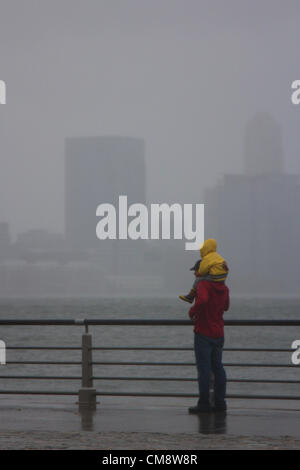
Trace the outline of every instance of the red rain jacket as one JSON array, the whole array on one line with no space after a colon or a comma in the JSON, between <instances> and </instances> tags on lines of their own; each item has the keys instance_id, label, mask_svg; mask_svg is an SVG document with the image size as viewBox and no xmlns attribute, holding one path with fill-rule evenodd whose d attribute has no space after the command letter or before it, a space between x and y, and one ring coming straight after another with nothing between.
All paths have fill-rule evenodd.
<instances>
[{"instance_id":1,"label":"red rain jacket","mask_svg":"<svg viewBox=\"0 0 300 470\"><path fill-rule=\"evenodd\" d=\"M213 282L205 280L198 282L197 286L195 302L188 313L194 324L194 331L209 337L215 338L224 337L224 328L223 313L229 309L230 300L229 299L229 288L222 282Z\"/></svg>"}]
</instances>

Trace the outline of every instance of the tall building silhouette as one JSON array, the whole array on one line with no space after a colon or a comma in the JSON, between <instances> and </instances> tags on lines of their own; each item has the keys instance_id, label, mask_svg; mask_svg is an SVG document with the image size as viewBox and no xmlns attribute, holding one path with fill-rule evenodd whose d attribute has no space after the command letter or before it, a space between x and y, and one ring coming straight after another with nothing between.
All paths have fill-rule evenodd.
<instances>
[{"instance_id":1,"label":"tall building silhouette","mask_svg":"<svg viewBox=\"0 0 300 470\"><path fill-rule=\"evenodd\" d=\"M220 250L227 260L230 267L230 275L229 280L236 293L285 294L295 294L299 292L300 274L300 267L292 253L297 253L300 237L300 193L299 176L283 173L283 153L280 127L268 114L259 114L246 126L245 141L245 174L226 174L214 188L207 189L205 197L206 209L206 237L218 238Z\"/></svg>"},{"instance_id":2,"label":"tall building silhouette","mask_svg":"<svg viewBox=\"0 0 300 470\"><path fill-rule=\"evenodd\" d=\"M137 248L138 243L127 240L99 240L96 236L96 226L99 219L96 215L96 209L99 204L106 203L114 204L117 209L119 195L128 195L128 205L136 202L144 204L146 200L145 191L145 151L144 140L130 137L105 136L103 137L78 137L66 139L65 148L65 227L67 243L72 249L82 251L94 250L101 256L107 257L112 264L112 272L120 271L119 263L133 247Z\"/></svg>"},{"instance_id":3,"label":"tall building silhouette","mask_svg":"<svg viewBox=\"0 0 300 470\"><path fill-rule=\"evenodd\" d=\"M245 170L245 175L283 174L284 169L284 162L282 138L282 131L281 127L272 117L269 113L257 113L248 123L246 127L244 140Z\"/></svg>"}]
</instances>

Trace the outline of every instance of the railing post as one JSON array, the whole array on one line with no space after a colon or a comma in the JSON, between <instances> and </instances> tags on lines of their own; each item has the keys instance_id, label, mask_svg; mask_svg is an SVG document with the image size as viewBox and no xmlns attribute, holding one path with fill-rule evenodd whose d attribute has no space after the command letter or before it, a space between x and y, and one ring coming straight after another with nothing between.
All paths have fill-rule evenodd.
<instances>
[{"instance_id":1,"label":"railing post","mask_svg":"<svg viewBox=\"0 0 300 470\"><path fill-rule=\"evenodd\" d=\"M79 390L79 398L78 403L80 409L96 410L96 390L93 386L93 377L92 354L92 335L87 332L87 324L86 326L86 330L82 337L82 380L81 387Z\"/></svg>"}]
</instances>

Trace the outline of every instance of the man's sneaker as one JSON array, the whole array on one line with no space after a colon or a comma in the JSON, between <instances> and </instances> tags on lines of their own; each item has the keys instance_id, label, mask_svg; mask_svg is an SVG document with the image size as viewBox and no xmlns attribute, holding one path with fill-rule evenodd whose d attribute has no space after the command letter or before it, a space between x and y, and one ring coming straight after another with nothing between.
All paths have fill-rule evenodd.
<instances>
[{"instance_id":1,"label":"man's sneaker","mask_svg":"<svg viewBox=\"0 0 300 470\"><path fill-rule=\"evenodd\" d=\"M198 405L194 407L190 407L188 410L190 414L208 413L209 413L213 410L212 409L211 405L207 404L199 404L198 402Z\"/></svg>"},{"instance_id":2,"label":"man's sneaker","mask_svg":"<svg viewBox=\"0 0 300 470\"><path fill-rule=\"evenodd\" d=\"M227 409L226 403L225 405L214 405L212 408L212 410L213 412L226 413Z\"/></svg>"},{"instance_id":3,"label":"man's sneaker","mask_svg":"<svg viewBox=\"0 0 300 470\"><path fill-rule=\"evenodd\" d=\"M192 304L194 300L194 296L192 296L188 294L186 295L180 295L179 298L191 304Z\"/></svg>"}]
</instances>

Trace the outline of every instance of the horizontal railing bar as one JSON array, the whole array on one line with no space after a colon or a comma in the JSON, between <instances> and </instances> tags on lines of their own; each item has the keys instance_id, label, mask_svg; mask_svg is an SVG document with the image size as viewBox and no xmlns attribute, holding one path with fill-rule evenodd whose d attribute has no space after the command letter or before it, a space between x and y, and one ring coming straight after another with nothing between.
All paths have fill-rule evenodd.
<instances>
[{"instance_id":1,"label":"horizontal railing bar","mask_svg":"<svg viewBox=\"0 0 300 470\"><path fill-rule=\"evenodd\" d=\"M256 363L224 363L224 366L231 367L280 367L278 368L282 367L295 368L300 367L295 364L284 364Z\"/></svg>"},{"instance_id":2,"label":"horizontal railing bar","mask_svg":"<svg viewBox=\"0 0 300 470\"><path fill-rule=\"evenodd\" d=\"M172 378L166 377L113 377L105 376L101 377L93 376L92 379L95 380L105 380L109 381L112 380L119 381L117 380L124 381L179 381L186 382L184 381L195 382L199 380L196 378L182 378L170 377ZM265 383L294 384L300 384L300 380L283 380L261 379L227 379L227 382L236 383Z\"/></svg>"},{"instance_id":3,"label":"horizontal railing bar","mask_svg":"<svg viewBox=\"0 0 300 470\"><path fill-rule=\"evenodd\" d=\"M122 361L124 362L105 361L99 362L101 361L94 361L93 360L92 365L127 365L148 366L195 366L195 363L183 363L163 362L128 362Z\"/></svg>"},{"instance_id":4,"label":"horizontal railing bar","mask_svg":"<svg viewBox=\"0 0 300 470\"><path fill-rule=\"evenodd\" d=\"M12 364L17 365L38 365L36 364L43 365L80 365L83 363L81 362L71 362L63 361L65 362L51 361L8 361L7 360L6 365Z\"/></svg>"},{"instance_id":5,"label":"horizontal railing bar","mask_svg":"<svg viewBox=\"0 0 300 470\"><path fill-rule=\"evenodd\" d=\"M131 325L136 326L140 325L167 326L171 325L178 326L189 325L193 324L191 320L167 320L159 319L155 320L151 319L124 319L120 320L112 319L89 319L85 320L86 324L91 325L125 325L129 326ZM254 319L234 320L228 319L224 321L224 326L300 326L300 320L252 320Z\"/></svg>"},{"instance_id":6,"label":"horizontal railing bar","mask_svg":"<svg viewBox=\"0 0 300 470\"><path fill-rule=\"evenodd\" d=\"M159 393L127 392L96 392L96 396L123 396L146 397L172 397L195 398L199 398L199 394L183 393L176 394L170 393ZM300 396L280 395L260 395L252 394L254 395L242 394L228 394L225 398L234 399L261 399L284 400L300 400Z\"/></svg>"},{"instance_id":7,"label":"horizontal railing bar","mask_svg":"<svg viewBox=\"0 0 300 470\"><path fill-rule=\"evenodd\" d=\"M264 379L227 379L227 382L236 383L264 383L290 384L300 384L300 380L290 380Z\"/></svg>"},{"instance_id":8,"label":"horizontal railing bar","mask_svg":"<svg viewBox=\"0 0 300 470\"><path fill-rule=\"evenodd\" d=\"M49 391L29 390L0 390L0 394L5 394L24 395L78 395L78 391L70 392L72 391Z\"/></svg>"},{"instance_id":9,"label":"horizontal railing bar","mask_svg":"<svg viewBox=\"0 0 300 470\"><path fill-rule=\"evenodd\" d=\"M6 350L80 350L83 348L79 347L73 347L45 346L6 346Z\"/></svg>"},{"instance_id":10,"label":"horizontal railing bar","mask_svg":"<svg viewBox=\"0 0 300 470\"><path fill-rule=\"evenodd\" d=\"M148 366L195 366L195 363L183 362L179 363L169 362L125 362L103 361L94 361L90 364L95 365L125 365ZM5 365L82 365L82 362L66 361L7 361ZM289 367L294 368L299 366L295 364L277 364L255 363L225 363L222 365L229 367Z\"/></svg>"},{"instance_id":11,"label":"horizontal railing bar","mask_svg":"<svg viewBox=\"0 0 300 470\"><path fill-rule=\"evenodd\" d=\"M198 394L193 394L187 393L183 394L163 393L152 393L130 392L96 392L95 395L98 396L121 396L144 397L159 397L190 398L198 398ZM76 396L79 392L65 391L29 390L0 390L0 394L5 395L13 394L14 395L71 395ZM237 394L228 394L225 398L234 399L256 399L289 400L300 400L300 396L278 395L259 395Z\"/></svg>"},{"instance_id":12,"label":"horizontal railing bar","mask_svg":"<svg viewBox=\"0 0 300 470\"><path fill-rule=\"evenodd\" d=\"M105 347L93 347L88 349L93 350L113 350L120 351L124 350L132 351L130 350L161 351L194 351L193 347L124 347L114 347L109 346ZM53 346L7 346L5 350L77 350L81 351L82 347L75 347ZM223 348L223 352L291 352L295 351L294 349L265 348Z\"/></svg>"},{"instance_id":13,"label":"horizontal railing bar","mask_svg":"<svg viewBox=\"0 0 300 470\"><path fill-rule=\"evenodd\" d=\"M122 350L126 350L131 351L129 350L162 351L194 351L194 348L190 347L132 347L112 347L109 346L105 347L93 347L89 349L94 350L115 350L117 351ZM296 349L286 348L281 348L283 349L275 348L223 348L223 352L292 352Z\"/></svg>"},{"instance_id":14,"label":"horizontal railing bar","mask_svg":"<svg viewBox=\"0 0 300 470\"><path fill-rule=\"evenodd\" d=\"M147 325L154 326L190 326L193 324L191 320L179 320L175 319L171 320L161 319L85 319L25 319L0 319L0 325L33 325L47 326L56 325L67 326L88 325L95 326L99 325L132 326L143 326ZM225 326L300 326L300 320L258 320L248 319L240 320L226 319L224 322Z\"/></svg>"},{"instance_id":15,"label":"horizontal railing bar","mask_svg":"<svg viewBox=\"0 0 300 470\"><path fill-rule=\"evenodd\" d=\"M81 377L77 376L68 376L64 377L58 376L21 376L17 375L12 376L6 375L2 376L0 376L0 379L28 379L47 380L81 380Z\"/></svg>"},{"instance_id":16,"label":"horizontal railing bar","mask_svg":"<svg viewBox=\"0 0 300 470\"><path fill-rule=\"evenodd\" d=\"M94 365L126 365L149 366L195 366L195 363L185 362L178 363L170 362L124 362L104 361L100 362L99 360L91 363ZM300 367L295 364L276 364L254 363L223 363L224 366L231 367Z\"/></svg>"},{"instance_id":17,"label":"horizontal railing bar","mask_svg":"<svg viewBox=\"0 0 300 470\"><path fill-rule=\"evenodd\" d=\"M184 347L180 348L176 347L130 347L112 347L108 346L106 347L93 347L89 349L94 350L117 350L115 351L124 350L139 350L144 351L142 350L149 351L193 351L193 348L189 347Z\"/></svg>"},{"instance_id":18,"label":"horizontal railing bar","mask_svg":"<svg viewBox=\"0 0 300 470\"><path fill-rule=\"evenodd\" d=\"M0 325L29 325L33 326L37 325L42 326L55 326L59 325L62 326L70 326L85 325L86 321L82 319L83 320L65 319L63 320L59 319L25 319L27 320L21 319L0 319Z\"/></svg>"},{"instance_id":19,"label":"horizontal railing bar","mask_svg":"<svg viewBox=\"0 0 300 470\"><path fill-rule=\"evenodd\" d=\"M235 347L237 348L223 348L223 351L240 352L293 352L294 350L295 349L287 348L241 348Z\"/></svg>"},{"instance_id":20,"label":"horizontal railing bar","mask_svg":"<svg viewBox=\"0 0 300 470\"><path fill-rule=\"evenodd\" d=\"M115 377L105 376L101 377L93 376L92 378L93 380L114 381L168 381L197 382L197 378L187 378L165 377ZM1 375L0 379L15 379L20 380L24 379L43 380L81 380L81 377L77 376L68 376L64 377L58 376L19 376ZM236 383L267 383L274 384L272 383L285 384L300 384L300 380L283 380L261 379L227 379L227 382Z\"/></svg>"}]
</instances>

